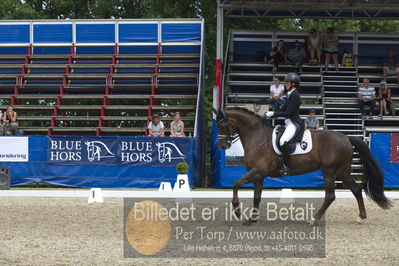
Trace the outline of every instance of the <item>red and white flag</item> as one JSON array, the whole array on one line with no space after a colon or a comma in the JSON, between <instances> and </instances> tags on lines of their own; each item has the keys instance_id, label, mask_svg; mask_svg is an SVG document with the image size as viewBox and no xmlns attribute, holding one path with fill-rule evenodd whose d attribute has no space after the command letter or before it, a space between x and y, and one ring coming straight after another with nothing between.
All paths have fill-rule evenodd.
<instances>
[{"instance_id":1,"label":"red and white flag","mask_svg":"<svg viewBox=\"0 0 399 266\"><path fill-rule=\"evenodd\" d=\"M399 134L391 134L390 149L390 163L399 163Z\"/></svg>"}]
</instances>

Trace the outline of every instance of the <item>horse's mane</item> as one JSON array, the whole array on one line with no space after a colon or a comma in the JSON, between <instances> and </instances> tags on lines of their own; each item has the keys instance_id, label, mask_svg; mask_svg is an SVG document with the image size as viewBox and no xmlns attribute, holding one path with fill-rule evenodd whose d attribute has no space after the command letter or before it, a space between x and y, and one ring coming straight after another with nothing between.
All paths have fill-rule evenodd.
<instances>
[{"instance_id":1,"label":"horse's mane","mask_svg":"<svg viewBox=\"0 0 399 266\"><path fill-rule=\"evenodd\" d=\"M266 126L271 127L270 119L269 119L265 116L261 116L261 115L254 113L256 112L251 111L246 108L242 107L230 107L225 110L237 110L242 111L254 116L262 121Z\"/></svg>"}]
</instances>

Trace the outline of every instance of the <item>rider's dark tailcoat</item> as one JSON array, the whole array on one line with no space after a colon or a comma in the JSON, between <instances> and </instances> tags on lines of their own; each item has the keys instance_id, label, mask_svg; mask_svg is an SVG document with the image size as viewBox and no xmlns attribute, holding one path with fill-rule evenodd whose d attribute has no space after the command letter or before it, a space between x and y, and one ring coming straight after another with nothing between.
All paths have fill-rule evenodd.
<instances>
[{"instance_id":1,"label":"rider's dark tailcoat","mask_svg":"<svg viewBox=\"0 0 399 266\"><path fill-rule=\"evenodd\" d=\"M292 140L292 142L296 142L301 141L304 129L304 121L300 118L299 114L300 106L302 102L301 97L297 89L295 89L289 96L287 95L286 99L282 107L281 106L281 111L275 111L273 117L282 117L290 119L295 125L299 130Z\"/></svg>"}]
</instances>

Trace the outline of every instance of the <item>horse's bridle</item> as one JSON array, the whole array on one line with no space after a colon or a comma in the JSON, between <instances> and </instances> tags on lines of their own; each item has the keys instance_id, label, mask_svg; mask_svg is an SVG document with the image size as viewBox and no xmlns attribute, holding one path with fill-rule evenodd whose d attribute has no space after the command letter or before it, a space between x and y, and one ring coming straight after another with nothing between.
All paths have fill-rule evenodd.
<instances>
[{"instance_id":1,"label":"horse's bridle","mask_svg":"<svg viewBox=\"0 0 399 266\"><path fill-rule=\"evenodd\" d=\"M229 123L227 119L224 118L220 120L216 123L217 128L221 123L225 122L227 124L225 125L228 129L228 135L218 135L219 140L225 140L227 144L229 147L238 140L239 136L240 135L237 133L232 135L230 130L231 128ZM225 121L226 119L227 121Z\"/></svg>"}]
</instances>

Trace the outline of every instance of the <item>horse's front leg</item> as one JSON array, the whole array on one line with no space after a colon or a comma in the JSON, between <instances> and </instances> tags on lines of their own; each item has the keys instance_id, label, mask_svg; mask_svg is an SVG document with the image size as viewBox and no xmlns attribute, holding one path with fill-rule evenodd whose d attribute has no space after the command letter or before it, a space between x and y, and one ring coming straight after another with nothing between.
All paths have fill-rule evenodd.
<instances>
[{"instance_id":1,"label":"horse's front leg","mask_svg":"<svg viewBox=\"0 0 399 266\"><path fill-rule=\"evenodd\" d=\"M251 218L250 217L250 222L256 222L259 218L259 208L261 200L262 191L263 187L263 178L262 178L255 181L254 182L254 197L253 201L254 207Z\"/></svg>"},{"instance_id":2,"label":"horse's front leg","mask_svg":"<svg viewBox=\"0 0 399 266\"><path fill-rule=\"evenodd\" d=\"M239 205L238 193L238 189L244 184L252 182L254 182L257 178L256 170L254 169L252 169L248 172L242 177L237 180L236 181L233 186L233 196L232 203L236 217L239 218L241 217L241 211Z\"/></svg>"}]
</instances>

